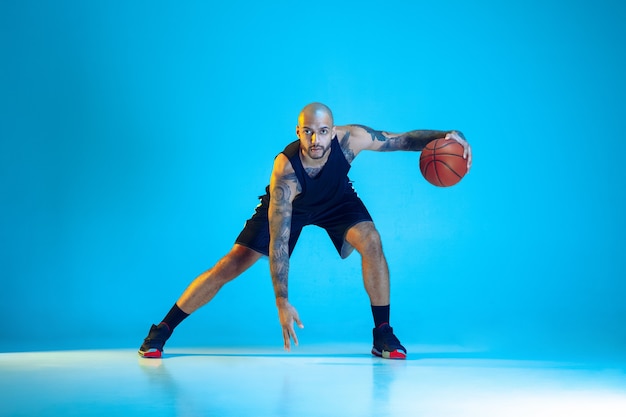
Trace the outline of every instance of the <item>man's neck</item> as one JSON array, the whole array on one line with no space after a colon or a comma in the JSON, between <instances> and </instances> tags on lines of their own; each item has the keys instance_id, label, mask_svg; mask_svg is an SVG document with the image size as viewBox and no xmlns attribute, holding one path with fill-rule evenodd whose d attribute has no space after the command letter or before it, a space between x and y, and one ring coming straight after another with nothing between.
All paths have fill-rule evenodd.
<instances>
[{"instance_id":1,"label":"man's neck","mask_svg":"<svg viewBox=\"0 0 626 417\"><path fill-rule=\"evenodd\" d=\"M314 168L321 169L327 163L331 150L329 150L322 158L316 159L311 158L303 151L300 152L300 158L304 168Z\"/></svg>"},{"instance_id":2,"label":"man's neck","mask_svg":"<svg viewBox=\"0 0 626 417\"><path fill-rule=\"evenodd\" d=\"M310 178L314 178L318 176L321 171L328 161L331 152L330 148L329 150L323 158L317 159L310 158L304 151L300 150L300 158L303 167L305 171Z\"/></svg>"}]
</instances>

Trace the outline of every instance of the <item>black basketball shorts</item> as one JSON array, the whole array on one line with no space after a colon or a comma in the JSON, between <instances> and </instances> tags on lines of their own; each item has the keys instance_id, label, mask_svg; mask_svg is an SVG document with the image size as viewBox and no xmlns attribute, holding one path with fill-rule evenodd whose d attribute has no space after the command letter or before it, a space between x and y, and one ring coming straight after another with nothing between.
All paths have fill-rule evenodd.
<instances>
[{"instance_id":1,"label":"black basketball shorts","mask_svg":"<svg viewBox=\"0 0 626 417\"><path fill-rule=\"evenodd\" d=\"M314 225L325 229L340 256L345 259L355 249L345 241L345 235L352 226L365 221L372 221L372 217L361 200L356 193L347 193L340 202L328 210L318 212L298 210L295 206L292 214L291 231L289 242L289 254L291 255L303 228L308 225ZM267 256L269 255L269 244L270 240L268 214L269 202L267 196L263 196L252 217L246 221L244 228L237 238L235 243L245 246Z\"/></svg>"}]
</instances>

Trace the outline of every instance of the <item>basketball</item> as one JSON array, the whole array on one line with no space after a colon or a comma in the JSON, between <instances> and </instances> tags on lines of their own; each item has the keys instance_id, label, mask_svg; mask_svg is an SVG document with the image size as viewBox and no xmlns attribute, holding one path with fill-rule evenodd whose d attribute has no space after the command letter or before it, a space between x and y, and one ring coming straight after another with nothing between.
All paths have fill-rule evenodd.
<instances>
[{"instance_id":1,"label":"basketball","mask_svg":"<svg viewBox=\"0 0 626 417\"><path fill-rule=\"evenodd\" d=\"M439 187L448 187L454 185L460 181L467 172L467 160L463 158L464 148L457 140L440 138L429 142L422 151L420 157L420 170L425 179L432 184Z\"/></svg>"}]
</instances>

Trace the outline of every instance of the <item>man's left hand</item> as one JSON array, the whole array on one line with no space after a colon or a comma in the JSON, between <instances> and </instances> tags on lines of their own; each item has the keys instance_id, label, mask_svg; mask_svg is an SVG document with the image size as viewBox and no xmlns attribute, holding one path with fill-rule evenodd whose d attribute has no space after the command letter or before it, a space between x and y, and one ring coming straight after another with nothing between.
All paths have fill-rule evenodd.
<instances>
[{"instance_id":1,"label":"man's left hand","mask_svg":"<svg viewBox=\"0 0 626 417\"><path fill-rule=\"evenodd\" d=\"M472 164L472 154L470 145L464 137L463 133L459 131L452 131L446 134L445 139L450 139L455 140L462 145L464 149L463 158L467 160L467 169L468 173Z\"/></svg>"}]
</instances>

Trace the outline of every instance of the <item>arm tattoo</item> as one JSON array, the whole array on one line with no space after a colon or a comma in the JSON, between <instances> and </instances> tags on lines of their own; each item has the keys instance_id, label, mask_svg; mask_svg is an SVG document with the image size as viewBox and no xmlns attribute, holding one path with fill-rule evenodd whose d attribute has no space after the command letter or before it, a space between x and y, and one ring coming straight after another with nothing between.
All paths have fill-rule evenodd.
<instances>
[{"instance_id":1,"label":"arm tattoo","mask_svg":"<svg viewBox=\"0 0 626 417\"><path fill-rule=\"evenodd\" d=\"M447 131L429 130L414 130L400 135L385 138L385 143L381 146L380 151L394 151L398 150L411 151L420 151L431 141L436 139L445 137Z\"/></svg>"},{"instance_id":2,"label":"arm tattoo","mask_svg":"<svg viewBox=\"0 0 626 417\"><path fill-rule=\"evenodd\" d=\"M288 184L286 184L286 180L284 176L281 180L278 180L272 190L270 198L271 198L271 202L280 207L289 202L291 194L291 190Z\"/></svg>"},{"instance_id":3,"label":"arm tattoo","mask_svg":"<svg viewBox=\"0 0 626 417\"><path fill-rule=\"evenodd\" d=\"M378 131L366 126L357 124L353 124L355 125L350 125L352 126L359 127L367 131L368 135L369 133L373 141L377 140L380 141L386 141L387 139L382 131Z\"/></svg>"},{"instance_id":4,"label":"arm tattoo","mask_svg":"<svg viewBox=\"0 0 626 417\"><path fill-rule=\"evenodd\" d=\"M293 177L289 176L282 177L276 181L271 191L270 218L270 271L276 297L288 298L289 249L290 228L292 215L291 198L291 189L288 182L295 180L295 173Z\"/></svg>"},{"instance_id":5,"label":"arm tattoo","mask_svg":"<svg viewBox=\"0 0 626 417\"><path fill-rule=\"evenodd\" d=\"M348 163L352 163L356 156L352 150L350 149L349 144L350 131L347 131L345 135L341 138L340 142L340 146L345 157Z\"/></svg>"},{"instance_id":6,"label":"arm tattoo","mask_svg":"<svg viewBox=\"0 0 626 417\"><path fill-rule=\"evenodd\" d=\"M376 141L384 143L377 149L380 151L395 151L399 150L410 151L420 151L431 141L438 138L442 138L446 135L447 131L429 130L414 130L395 136L391 136L386 132L373 129L367 126L356 124L351 125L363 129L371 136L372 142ZM349 137L349 132L343 139L347 141ZM348 149L347 145L344 149Z\"/></svg>"}]
</instances>

